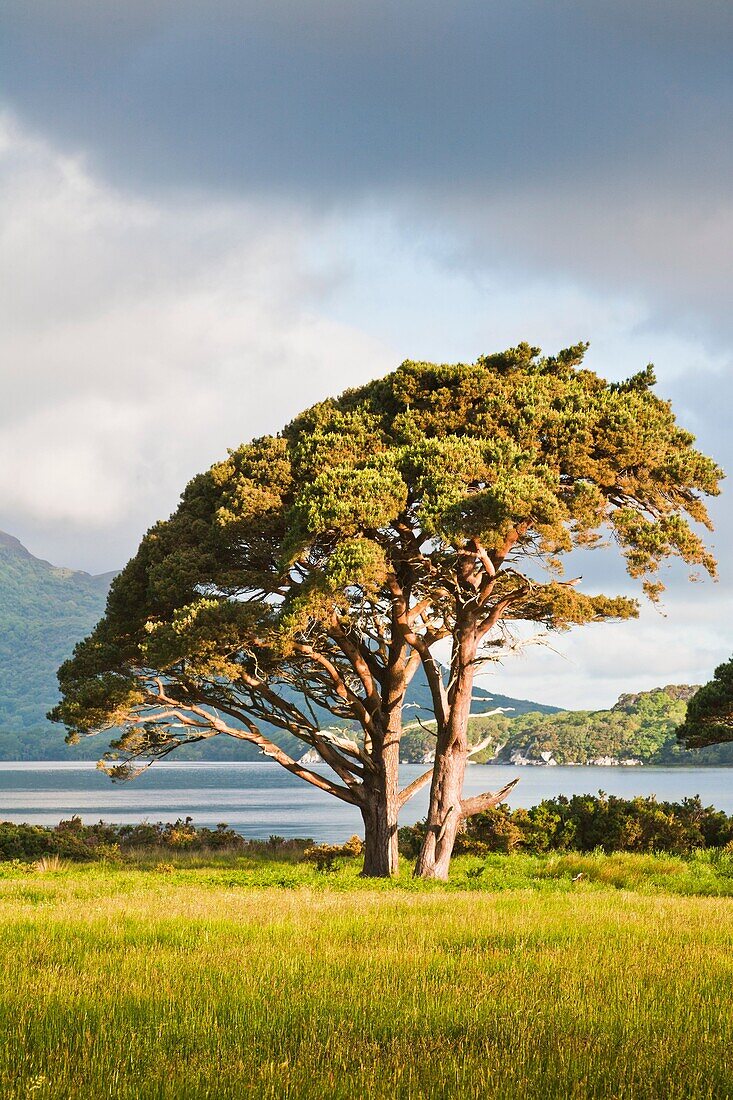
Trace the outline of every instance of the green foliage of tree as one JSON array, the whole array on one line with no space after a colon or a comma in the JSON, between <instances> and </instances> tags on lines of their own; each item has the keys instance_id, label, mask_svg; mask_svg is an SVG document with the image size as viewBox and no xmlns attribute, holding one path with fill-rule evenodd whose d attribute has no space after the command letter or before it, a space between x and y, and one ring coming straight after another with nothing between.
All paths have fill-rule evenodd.
<instances>
[{"instance_id":1,"label":"green foliage of tree","mask_svg":"<svg viewBox=\"0 0 733 1100\"><path fill-rule=\"evenodd\" d=\"M681 743L688 747L700 747L727 743L733 741L733 658L716 668L713 679L703 686L691 701L684 721L679 727L678 736Z\"/></svg>"},{"instance_id":2,"label":"green foliage of tree","mask_svg":"<svg viewBox=\"0 0 733 1100\"><path fill-rule=\"evenodd\" d=\"M693 437L676 424L670 405L652 394L653 372L611 385L582 366L582 343L551 358L524 344L468 365L407 362L389 376L315 405L274 437L264 437L241 447L189 484L173 517L149 530L136 555L112 586L104 620L60 670L63 701L53 714L76 736L120 726L118 769L164 756L183 744L222 734L250 742L293 773L359 808L365 824L365 870L384 875L396 867L398 810L422 783L431 782L429 827L418 873L445 877L460 821L493 803L502 792L469 799L462 796L473 679L478 665L504 651L508 623L525 621L555 629L636 616L635 600L587 593L562 578L561 556L575 547L594 547L611 535L625 557L628 571L658 595L657 569L670 556L714 573L714 562L692 523L710 524L701 497L718 492L719 468L693 447ZM398 777L403 702L418 665L428 678L437 727L436 767L401 792ZM265 722L316 748L335 773L333 780L302 766L263 731ZM359 725L361 737L351 740L328 731L317 716L321 712ZM447 685L431 649L448 638L453 649Z\"/></svg>"}]
</instances>

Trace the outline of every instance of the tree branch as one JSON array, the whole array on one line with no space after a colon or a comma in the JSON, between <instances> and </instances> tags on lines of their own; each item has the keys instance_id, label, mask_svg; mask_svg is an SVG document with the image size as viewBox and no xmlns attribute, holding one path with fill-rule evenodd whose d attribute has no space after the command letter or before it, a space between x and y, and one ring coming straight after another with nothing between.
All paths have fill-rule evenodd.
<instances>
[{"instance_id":1,"label":"tree branch","mask_svg":"<svg viewBox=\"0 0 733 1100\"><path fill-rule=\"evenodd\" d=\"M432 766L429 770L419 776L399 792L398 797L398 808L400 809L417 793L422 789L431 781L433 774Z\"/></svg>"},{"instance_id":2,"label":"tree branch","mask_svg":"<svg viewBox=\"0 0 733 1100\"><path fill-rule=\"evenodd\" d=\"M274 742L261 733L251 720L245 715L238 715L239 720L246 726L245 730L239 730L229 726L220 719L211 716L211 724L219 732L256 745L264 755L269 757L293 774L319 788L353 805L360 805L361 799L357 786L342 787L323 776L311 771L292 758ZM193 705L193 709L197 714L200 709ZM205 715L205 711L200 712Z\"/></svg>"},{"instance_id":3,"label":"tree branch","mask_svg":"<svg viewBox=\"0 0 733 1100\"><path fill-rule=\"evenodd\" d=\"M504 614L507 609L514 603L523 598L530 590L529 585L518 589L499 600L483 623L477 628L477 636L480 641L497 624Z\"/></svg>"},{"instance_id":4,"label":"tree branch","mask_svg":"<svg viewBox=\"0 0 733 1100\"><path fill-rule=\"evenodd\" d=\"M466 818L474 815L492 807L504 801L508 795L519 782L519 777L496 792L488 792L461 800L460 809L462 818Z\"/></svg>"},{"instance_id":5,"label":"tree branch","mask_svg":"<svg viewBox=\"0 0 733 1100\"><path fill-rule=\"evenodd\" d=\"M196 703L183 704L177 703L166 695L161 680L157 677L155 682L158 687L158 695L152 697L168 704L179 712L183 709L196 715L214 731L256 745L263 754L273 759L291 773L319 788L351 804L359 805L361 801L359 786L352 776L342 774L340 770L346 762L338 760L339 768L332 766L348 786L343 787L301 765L261 732L248 715L221 704L217 707L243 723L245 729L239 729L229 726L220 718ZM214 706L208 703L204 700L205 705Z\"/></svg>"},{"instance_id":6,"label":"tree branch","mask_svg":"<svg viewBox=\"0 0 733 1100\"><path fill-rule=\"evenodd\" d=\"M306 744L316 748L324 760L347 786L352 790L357 788L359 784L355 776L364 777L364 769L352 761L344 758L336 745L317 728L313 727L306 732L293 733ZM230 716L242 722L248 727L256 728L249 715L235 707L224 704L219 704L217 709L221 709Z\"/></svg>"},{"instance_id":7,"label":"tree branch","mask_svg":"<svg viewBox=\"0 0 733 1100\"><path fill-rule=\"evenodd\" d=\"M467 754L467 759L475 755L476 755L491 744L493 740L492 734L487 736L470 749ZM498 713L502 712L500 707L498 710L492 713Z\"/></svg>"},{"instance_id":8,"label":"tree branch","mask_svg":"<svg viewBox=\"0 0 733 1100\"><path fill-rule=\"evenodd\" d=\"M411 646L419 652L430 690L433 707L438 729L442 729L447 721L449 712L449 701L441 673L435 660L423 640L416 635L409 633L406 638Z\"/></svg>"},{"instance_id":9,"label":"tree branch","mask_svg":"<svg viewBox=\"0 0 733 1100\"><path fill-rule=\"evenodd\" d=\"M358 720L366 730L371 730L371 715L358 695L349 688L340 672L334 663L312 646L296 642L295 649L303 655L308 657L325 670L330 678L335 692L355 714Z\"/></svg>"},{"instance_id":10,"label":"tree branch","mask_svg":"<svg viewBox=\"0 0 733 1100\"><path fill-rule=\"evenodd\" d=\"M351 665L362 684L367 700L378 705L380 698L374 682L376 677L370 661L362 651L366 648L351 639L341 627L334 613L328 634L336 643Z\"/></svg>"}]
</instances>

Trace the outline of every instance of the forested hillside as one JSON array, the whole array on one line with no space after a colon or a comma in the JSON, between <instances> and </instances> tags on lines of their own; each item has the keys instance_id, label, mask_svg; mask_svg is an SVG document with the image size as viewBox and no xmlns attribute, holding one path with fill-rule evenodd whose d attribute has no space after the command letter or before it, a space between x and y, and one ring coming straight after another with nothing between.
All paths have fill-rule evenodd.
<instances>
[{"instance_id":1,"label":"forested hillside","mask_svg":"<svg viewBox=\"0 0 733 1100\"><path fill-rule=\"evenodd\" d=\"M675 731L684 718L688 701L698 688L687 685L670 685L653 691L622 695L612 709L593 711L565 711L546 709L542 712L528 704L508 708L517 701L496 696L489 706L507 706L506 712L498 715L476 715L469 723L469 737L474 746L485 740L489 743L471 758L477 763L528 765L572 765L626 763L693 766L733 764L733 745L712 746L698 752L685 751L677 742ZM410 724L403 738L400 754L404 760L417 763L431 760L435 742L430 721L424 717ZM479 701L474 710L482 709Z\"/></svg>"},{"instance_id":2,"label":"forested hillside","mask_svg":"<svg viewBox=\"0 0 733 1100\"><path fill-rule=\"evenodd\" d=\"M76 641L82 638L102 615L112 574L97 576L57 567L35 557L13 536L0 531L0 757L7 759L20 759L35 755L64 755L63 731L45 721L45 713L57 700L56 668L70 654Z\"/></svg>"},{"instance_id":3,"label":"forested hillside","mask_svg":"<svg viewBox=\"0 0 733 1100\"><path fill-rule=\"evenodd\" d=\"M698 752L685 751L677 742L675 731L684 718L688 701L697 689L687 685L669 685L653 691L623 695L610 710L566 712L551 714L526 713L511 719L505 715L472 720L471 736L475 743L486 737L491 737L490 745L474 758L477 762L528 764L582 764L620 762L665 765L733 764L733 745L712 746Z\"/></svg>"}]
</instances>

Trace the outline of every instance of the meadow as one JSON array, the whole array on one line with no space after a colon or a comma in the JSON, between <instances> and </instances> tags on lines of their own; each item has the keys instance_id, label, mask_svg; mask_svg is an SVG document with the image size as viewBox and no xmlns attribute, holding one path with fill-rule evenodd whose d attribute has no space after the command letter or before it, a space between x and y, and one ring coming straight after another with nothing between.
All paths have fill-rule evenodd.
<instances>
[{"instance_id":1,"label":"meadow","mask_svg":"<svg viewBox=\"0 0 733 1100\"><path fill-rule=\"evenodd\" d=\"M707 852L693 858L589 855L461 857L449 885L413 883L406 866L399 882L375 885L357 877L358 862L345 860L329 875L296 860L182 855L164 863L152 857L122 864L60 865L52 858L43 871L17 862L0 865L0 1026L0 1095L7 1099L225 1100L243 1097L373 1097L712 1098L733 1096L731 988L733 984L733 856Z\"/></svg>"}]
</instances>

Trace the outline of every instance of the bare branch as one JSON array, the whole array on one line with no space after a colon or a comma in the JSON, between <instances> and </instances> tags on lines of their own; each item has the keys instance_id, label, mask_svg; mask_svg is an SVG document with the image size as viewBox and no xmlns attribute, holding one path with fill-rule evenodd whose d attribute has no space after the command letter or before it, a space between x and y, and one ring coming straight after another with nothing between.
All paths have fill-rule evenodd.
<instances>
[{"instance_id":1,"label":"bare branch","mask_svg":"<svg viewBox=\"0 0 733 1100\"><path fill-rule=\"evenodd\" d=\"M519 782L519 777L496 792L488 792L462 800L460 805L461 815L463 819L474 815L492 807L504 801L509 794Z\"/></svg>"},{"instance_id":2,"label":"bare branch","mask_svg":"<svg viewBox=\"0 0 733 1100\"><path fill-rule=\"evenodd\" d=\"M493 740L492 735L488 735L469 750L466 757L469 758L476 755L491 744ZM497 710L492 713L500 713L502 707Z\"/></svg>"},{"instance_id":3,"label":"bare branch","mask_svg":"<svg viewBox=\"0 0 733 1100\"><path fill-rule=\"evenodd\" d=\"M524 586L517 589L497 602L486 619L481 624L478 628L477 636L480 641L499 621L507 610L511 605L524 597L530 590L529 586Z\"/></svg>"},{"instance_id":4,"label":"bare branch","mask_svg":"<svg viewBox=\"0 0 733 1100\"><path fill-rule=\"evenodd\" d=\"M375 683L376 676L373 666L373 654L367 656L368 648L350 638L341 627L334 613L328 633L338 646L349 662L362 683L367 700L373 702L379 702L379 696Z\"/></svg>"},{"instance_id":5,"label":"bare branch","mask_svg":"<svg viewBox=\"0 0 733 1100\"><path fill-rule=\"evenodd\" d=\"M302 730L295 735L308 744L316 748L324 760L350 789L355 790L359 785L355 776L364 777L364 769L356 764L351 760L345 759L328 738L324 738L322 732L316 728L312 728L307 731ZM247 727L256 729L250 715L233 706L222 704L218 707L232 717L241 722ZM272 756L271 752L265 754Z\"/></svg>"},{"instance_id":6,"label":"bare branch","mask_svg":"<svg viewBox=\"0 0 733 1100\"><path fill-rule=\"evenodd\" d=\"M370 713L366 708L362 699L348 687L342 675L334 663L312 646L299 642L295 647L297 651L306 656L324 668L330 677L335 693L351 708L354 715L364 728L371 731L372 721Z\"/></svg>"},{"instance_id":7,"label":"bare branch","mask_svg":"<svg viewBox=\"0 0 733 1100\"><path fill-rule=\"evenodd\" d=\"M218 718L211 716L211 725L219 732L256 745L263 754L274 760L287 770L315 786L351 804L358 805L361 800L358 790L351 787L342 787L323 776L313 772L292 758L274 742L261 733L255 725L244 714L240 718L246 728L242 730L229 726ZM191 709L205 716L204 711L194 705Z\"/></svg>"},{"instance_id":8,"label":"bare branch","mask_svg":"<svg viewBox=\"0 0 733 1100\"><path fill-rule=\"evenodd\" d=\"M433 775L433 767L422 774L405 787L398 795L398 808L401 809L413 796L430 783Z\"/></svg>"},{"instance_id":9,"label":"bare branch","mask_svg":"<svg viewBox=\"0 0 733 1100\"><path fill-rule=\"evenodd\" d=\"M442 676L437 663L424 639L408 629L405 633L405 639L419 655L424 669L430 690L434 713L440 729L444 726L449 712L448 698Z\"/></svg>"},{"instance_id":10,"label":"bare branch","mask_svg":"<svg viewBox=\"0 0 733 1100\"><path fill-rule=\"evenodd\" d=\"M414 647L405 665L405 681L406 685L410 684L417 670L420 666L421 662L420 654Z\"/></svg>"},{"instance_id":11,"label":"bare branch","mask_svg":"<svg viewBox=\"0 0 733 1100\"><path fill-rule=\"evenodd\" d=\"M351 804L358 805L361 800L359 786L348 769L348 762L344 760L326 743L324 757L333 756L326 761L348 786L342 787L323 776L311 771L292 758L274 742L262 734L249 715L220 702L215 709L221 710L240 721L245 728L241 729L228 725L218 715L204 707L214 705L205 700L201 703L193 702L183 705L167 697L161 679L155 678L159 694L151 696L154 700L170 704L179 714L183 711L196 715L203 724L217 733L223 733L236 739L246 741L257 746L263 754L273 759L287 770L315 786ZM310 738L300 738L311 744L313 734L318 735L318 731L310 728Z\"/></svg>"}]
</instances>

